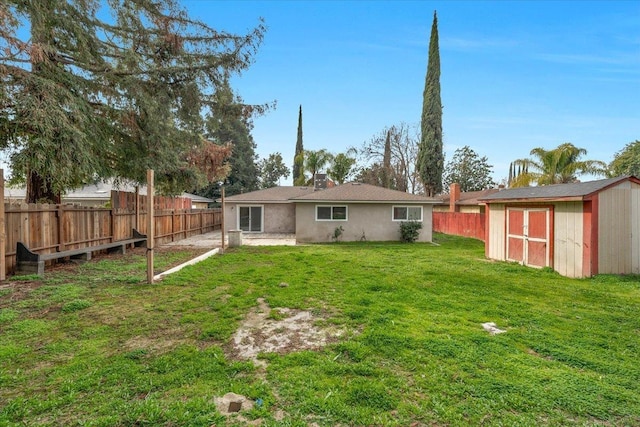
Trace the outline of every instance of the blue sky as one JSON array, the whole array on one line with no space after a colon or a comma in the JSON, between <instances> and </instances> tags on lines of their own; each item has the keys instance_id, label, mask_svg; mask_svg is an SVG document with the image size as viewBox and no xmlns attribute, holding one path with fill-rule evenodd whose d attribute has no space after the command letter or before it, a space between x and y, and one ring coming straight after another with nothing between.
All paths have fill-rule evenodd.
<instances>
[{"instance_id":1,"label":"blue sky","mask_svg":"<svg viewBox=\"0 0 640 427\"><path fill-rule=\"evenodd\" d=\"M181 0L190 14L221 30L244 34L263 17L269 30L251 68L234 80L234 87L247 103L277 102L277 109L255 119L253 134L260 158L279 151L291 168L297 133L298 105L303 105L304 149L327 149L333 153L344 152L349 146L359 146L386 127L403 122L416 125L420 120L431 24L434 10L438 13L441 65L441 88L445 153L449 160L455 149L467 145L490 160L496 181L506 178L510 161L527 156L533 147L553 148L566 141L588 150L587 158L611 161L615 152L640 137L640 1L550 1L440 2L418 1L231 1Z\"/></svg>"}]
</instances>

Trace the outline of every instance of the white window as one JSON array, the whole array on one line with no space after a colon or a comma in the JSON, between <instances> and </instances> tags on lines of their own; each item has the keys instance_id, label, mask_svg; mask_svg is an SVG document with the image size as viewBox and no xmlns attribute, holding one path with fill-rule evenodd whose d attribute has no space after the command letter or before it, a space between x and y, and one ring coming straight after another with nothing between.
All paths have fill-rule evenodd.
<instances>
[{"instance_id":1,"label":"white window","mask_svg":"<svg viewBox=\"0 0 640 427\"><path fill-rule=\"evenodd\" d=\"M316 221L347 221L347 206L316 206Z\"/></svg>"},{"instance_id":2,"label":"white window","mask_svg":"<svg viewBox=\"0 0 640 427\"><path fill-rule=\"evenodd\" d=\"M393 206L392 211L393 221L422 221L422 213L423 211L422 206Z\"/></svg>"}]
</instances>

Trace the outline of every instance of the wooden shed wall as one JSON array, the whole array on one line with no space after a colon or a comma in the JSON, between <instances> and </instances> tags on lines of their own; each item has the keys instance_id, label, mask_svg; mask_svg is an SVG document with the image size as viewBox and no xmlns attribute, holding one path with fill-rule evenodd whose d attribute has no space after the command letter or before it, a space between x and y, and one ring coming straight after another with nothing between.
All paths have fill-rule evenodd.
<instances>
[{"instance_id":1,"label":"wooden shed wall","mask_svg":"<svg viewBox=\"0 0 640 427\"><path fill-rule=\"evenodd\" d=\"M631 204L632 183L627 181L599 193L598 198L598 227L599 231L598 240L598 274L627 274L632 272L632 217L637 215L632 215ZM636 239L635 245L639 244Z\"/></svg>"},{"instance_id":2,"label":"wooden shed wall","mask_svg":"<svg viewBox=\"0 0 640 427\"><path fill-rule=\"evenodd\" d=\"M632 273L636 274L640 274L640 185L638 184L632 183L631 188L631 198L630 202L631 206L631 239Z\"/></svg>"},{"instance_id":3,"label":"wooden shed wall","mask_svg":"<svg viewBox=\"0 0 640 427\"><path fill-rule=\"evenodd\" d=\"M492 204L487 207L488 222L489 220L488 231L488 235L485 243L486 245L486 249L485 253L488 258L499 260L506 260L505 233L505 229L506 221L504 204Z\"/></svg>"},{"instance_id":4,"label":"wooden shed wall","mask_svg":"<svg viewBox=\"0 0 640 427\"><path fill-rule=\"evenodd\" d=\"M572 277L583 277L583 252L584 248L583 213L583 202L565 202L554 204L554 239L553 246L554 250L553 259L553 266L555 270L563 276Z\"/></svg>"}]
</instances>

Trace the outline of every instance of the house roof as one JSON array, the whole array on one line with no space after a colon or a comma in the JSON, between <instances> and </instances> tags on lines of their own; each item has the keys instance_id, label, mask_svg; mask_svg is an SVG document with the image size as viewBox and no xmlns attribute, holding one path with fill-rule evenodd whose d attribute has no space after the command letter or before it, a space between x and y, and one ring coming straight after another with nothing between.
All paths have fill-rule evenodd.
<instances>
[{"instance_id":1,"label":"house roof","mask_svg":"<svg viewBox=\"0 0 640 427\"><path fill-rule=\"evenodd\" d=\"M481 201L489 203L499 203L507 201L517 201L534 200L541 201L564 200L581 200L605 189L627 180L632 180L640 184L640 179L630 176L622 176L620 177L584 182L564 184L559 184L543 186L506 189L482 198Z\"/></svg>"},{"instance_id":2,"label":"house roof","mask_svg":"<svg viewBox=\"0 0 640 427\"><path fill-rule=\"evenodd\" d=\"M269 202L278 203L286 203L290 202L290 199L314 192L313 186L279 186L231 196L225 198L225 202L259 203Z\"/></svg>"},{"instance_id":3,"label":"house roof","mask_svg":"<svg viewBox=\"0 0 640 427\"><path fill-rule=\"evenodd\" d=\"M62 197L63 200L71 202L76 201L108 201L111 197L111 190L131 192L135 192L135 187L127 184L115 185L111 182L98 182L98 183L86 185L83 187L70 191ZM6 186L4 193L6 198L17 200L24 200L26 196L26 187L10 187ZM179 197L191 198L192 202L207 203L214 203L213 199L184 192ZM139 195L147 195L146 184L139 187Z\"/></svg>"},{"instance_id":4,"label":"house roof","mask_svg":"<svg viewBox=\"0 0 640 427\"><path fill-rule=\"evenodd\" d=\"M382 203L393 203L438 204L442 202L438 199L415 195L404 192L384 188L364 183L351 182L327 189L291 198L292 202L344 202L367 203L373 202Z\"/></svg>"},{"instance_id":5,"label":"house roof","mask_svg":"<svg viewBox=\"0 0 640 427\"><path fill-rule=\"evenodd\" d=\"M460 199L456 201L456 205L477 205L481 204L480 200L487 196L497 192L501 190L493 188L495 189L487 189L479 191L463 192L460 193ZM449 204L451 195L449 194L443 194L436 197L445 204Z\"/></svg>"}]
</instances>

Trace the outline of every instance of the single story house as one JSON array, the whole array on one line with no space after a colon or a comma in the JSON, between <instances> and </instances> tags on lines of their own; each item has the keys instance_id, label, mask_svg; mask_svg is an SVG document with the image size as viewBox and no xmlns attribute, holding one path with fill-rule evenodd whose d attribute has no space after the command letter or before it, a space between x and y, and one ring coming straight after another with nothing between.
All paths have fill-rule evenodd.
<instances>
[{"instance_id":1,"label":"single story house","mask_svg":"<svg viewBox=\"0 0 640 427\"><path fill-rule=\"evenodd\" d=\"M77 189L70 191L62 197L62 202L65 203L88 207L105 207L111 200L111 191L115 190L135 193L135 187L127 184L116 186L110 181L104 182L101 181L94 184L89 184ZM4 193L5 201L12 203L16 203L23 202L26 197L26 187L20 187L15 188L6 186ZM216 202L212 199L184 192L179 196L191 199L192 209L206 209L212 204ZM139 188L140 195L146 195L146 186L144 185Z\"/></svg>"},{"instance_id":2,"label":"single story house","mask_svg":"<svg viewBox=\"0 0 640 427\"><path fill-rule=\"evenodd\" d=\"M528 266L552 268L564 276L580 278L601 274L640 274L640 179L631 175L614 178L578 183L507 189L485 197L481 201L487 203L485 253L488 258L506 261L516 261Z\"/></svg>"},{"instance_id":3,"label":"single story house","mask_svg":"<svg viewBox=\"0 0 640 427\"><path fill-rule=\"evenodd\" d=\"M424 223L417 241L432 241L432 207L441 201L362 183L353 182L324 189L315 189L311 187L276 187L232 196L225 199L225 230L240 229L245 232L268 233L295 233L297 242L331 242L338 233L341 241L391 241L400 239L400 222L414 220Z\"/></svg>"}]
</instances>

